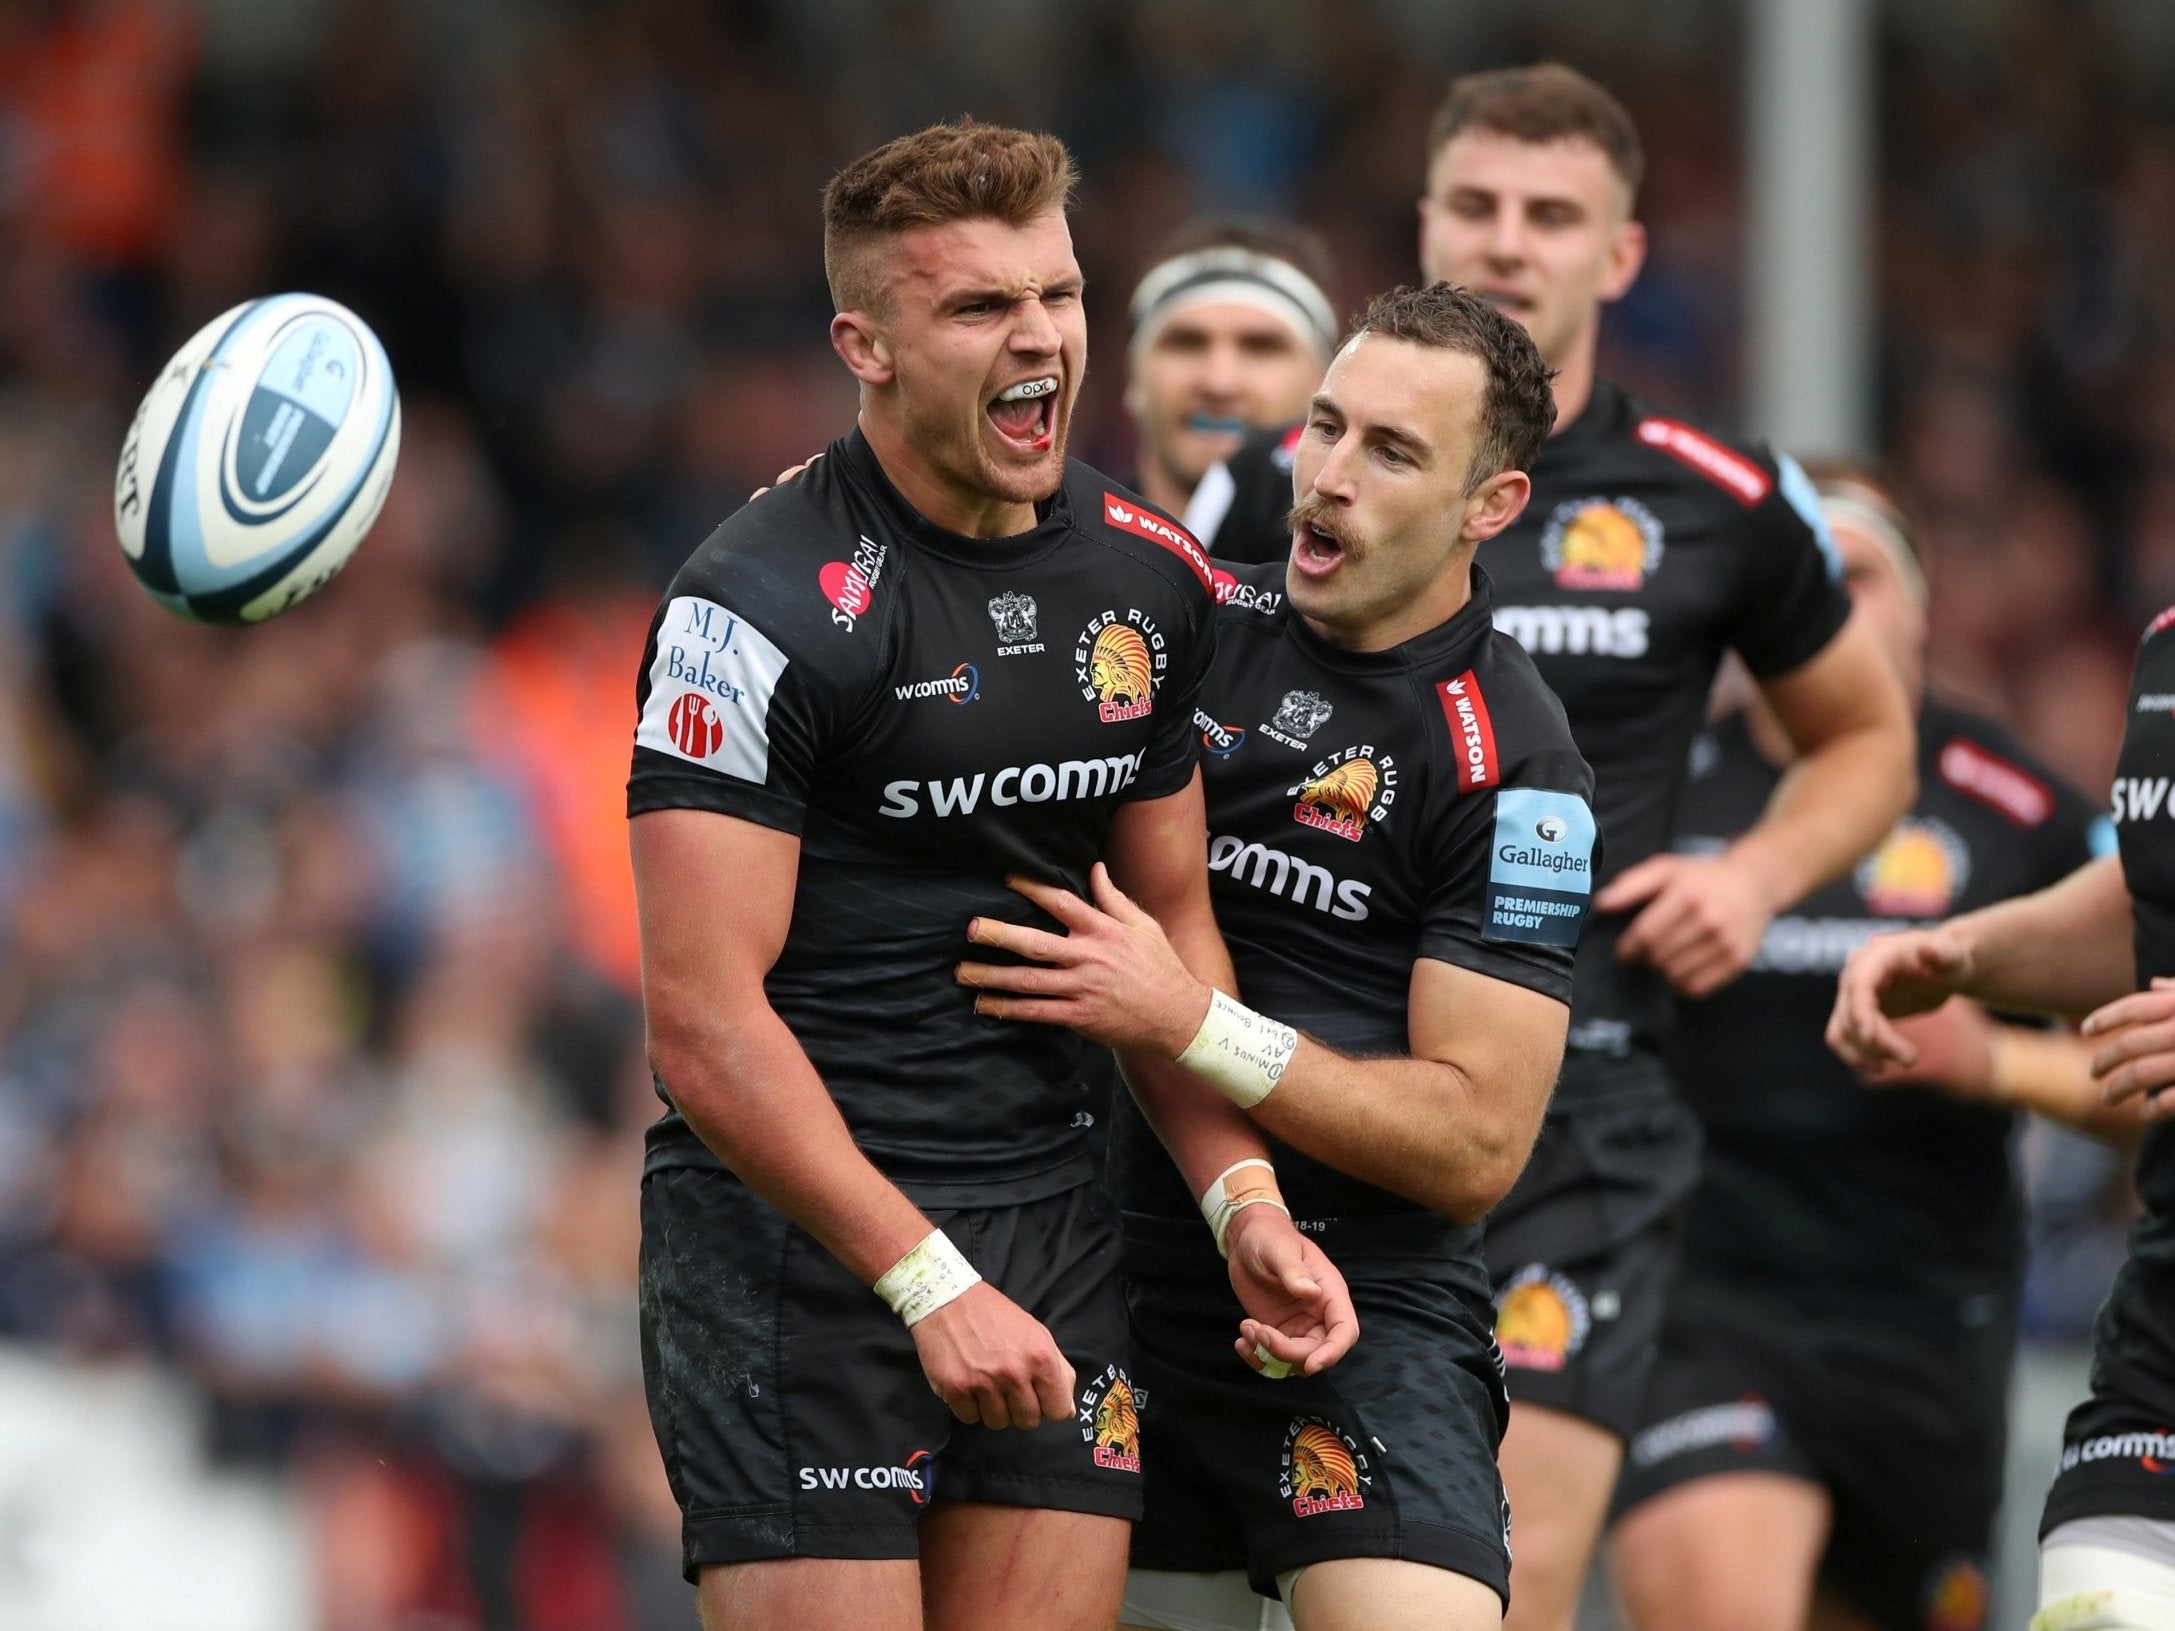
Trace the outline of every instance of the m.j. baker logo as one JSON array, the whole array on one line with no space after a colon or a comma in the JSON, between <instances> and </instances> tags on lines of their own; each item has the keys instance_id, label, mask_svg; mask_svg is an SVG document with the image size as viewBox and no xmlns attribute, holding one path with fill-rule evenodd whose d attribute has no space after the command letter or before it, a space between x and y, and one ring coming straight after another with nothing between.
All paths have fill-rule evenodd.
<instances>
[{"instance_id":1,"label":"m.j. baker logo","mask_svg":"<svg viewBox=\"0 0 2175 1631\"><path fill-rule=\"evenodd\" d=\"M1097 704L1097 716L1105 724L1143 718L1152 713L1154 694L1168 661L1165 639L1152 619L1134 607L1121 618L1109 609L1092 617L1080 635L1073 652L1077 680L1084 698Z\"/></svg>"},{"instance_id":2,"label":"m.j. baker logo","mask_svg":"<svg viewBox=\"0 0 2175 1631\"><path fill-rule=\"evenodd\" d=\"M1366 1505L1365 1492L1373 1482L1368 1458L1354 1439L1341 1432L1328 1419L1312 1416L1294 1417L1287 1431L1280 1469L1279 1491L1300 1518L1333 1512L1362 1510Z\"/></svg>"},{"instance_id":3,"label":"m.j. baker logo","mask_svg":"<svg viewBox=\"0 0 2175 1631\"><path fill-rule=\"evenodd\" d=\"M1394 758L1385 754L1377 759L1372 744L1346 748L1315 764L1308 780L1287 790L1295 798L1294 819L1305 825L1353 842L1361 840L1371 823L1383 820L1396 796L1398 774Z\"/></svg>"},{"instance_id":4,"label":"m.j. baker logo","mask_svg":"<svg viewBox=\"0 0 2175 1631\"><path fill-rule=\"evenodd\" d=\"M1138 1474L1141 1470L1139 1417L1145 1396L1136 1391L1123 1368L1111 1363L1101 1375L1090 1379L1082 1389L1077 1417L1082 1440L1091 1446L1091 1457L1098 1467Z\"/></svg>"},{"instance_id":5,"label":"m.j. baker logo","mask_svg":"<svg viewBox=\"0 0 2175 1631\"><path fill-rule=\"evenodd\" d=\"M768 763L767 710L790 661L782 650L742 617L721 604L691 595L670 600L659 620L636 739L638 746L758 783L766 780Z\"/></svg>"},{"instance_id":6,"label":"m.j. baker logo","mask_svg":"<svg viewBox=\"0 0 2175 1631\"><path fill-rule=\"evenodd\" d=\"M887 555L887 547L863 535L859 539L850 561L832 561L824 566L818 575L821 588L833 607L832 622L852 632L859 618L871 606Z\"/></svg>"}]
</instances>

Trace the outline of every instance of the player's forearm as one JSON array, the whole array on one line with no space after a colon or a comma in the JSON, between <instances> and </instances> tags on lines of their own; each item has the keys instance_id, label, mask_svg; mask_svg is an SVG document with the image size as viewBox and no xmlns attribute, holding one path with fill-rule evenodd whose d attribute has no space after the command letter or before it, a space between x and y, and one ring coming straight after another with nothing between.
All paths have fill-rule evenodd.
<instances>
[{"instance_id":1,"label":"player's forearm","mask_svg":"<svg viewBox=\"0 0 2175 1631\"><path fill-rule=\"evenodd\" d=\"M731 1026L702 1023L681 1025L651 1017L650 1062L680 1112L708 1147L750 1188L816 1239L866 1285L873 1282L930 1232L931 1222L859 1150L823 1083L792 1034L766 1004Z\"/></svg>"},{"instance_id":2,"label":"player's forearm","mask_svg":"<svg viewBox=\"0 0 2175 1631\"><path fill-rule=\"evenodd\" d=\"M1727 855L1759 880L1770 912L1784 912L1819 887L1841 876L1877 845L1909 807L1915 792L1914 745L1909 722L1901 716L1840 732L1806 753L1783 775L1759 821L1732 844Z\"/></svg>"},{"instance_id":3,"label":"player's forearm","mask_svg":"<svg viewBox=\"0 0 2175 1631\"><path fill-rule=\"evenodd\" d=\"M2117 858L2108 856L2089 863L2055 885L1954 918L1946 927L1968 947L1969 968L1963 993L1993 1007L2079 1017L2136 989L2132 902Z\"/></svg>"},{"instance_id":4,"label":"player's forearm","mask_svg":"<svg viewBox=\"0 0 2175 1631\"><path fill-rule=\"evenodd\" d=\"M1416 1058L1354 1058L1303 1037L1279 1086L1251 1112L1261 1126L1289 1145L1353 1177L1391 1191L1458 1222L1478 1222L1507 1193L1525 1164L1539 1125L1535 1104L1545 1104L1546 1092L1504 1091L1456 1065ZM1529 1070L1552 1081L1561 1056L1560 1035L1553 1056L1530 1060Z\"/></svg>"},{"instance_id":5,"label":"player's forearm","mask_svg":"<svg viewBox=\"0 0 2175 1631\"><path fill-rule=\"evenodd\" d=\"M2097 1138L2118 1142L2133 1140L2142 1126L2136 1098L2116 1106L2107 1104L2100 1083L2091 1076L2091 1046L2066 1029L2036 1030L2014 1025L1997 1025L1990 1036L1989 1097L1992 1102L2055 1120Z\"/></svg>"},{"instance_id":6,"label":"player's forearm","mask_svg":"<svg viewBox=\"0 0 2175 1631\"><path fill-rule=\"evenodd\" d=\"M1267 1144L1260 1131L1240 1108L1209 1089L1165 1052L1144 1048L1120 1050L1120 1063L1136 1103L1197 1197L1237 1161L1267 1154ZM1165 934L1188 974L1201 983L1204 1008L1209 987L1236 994L1236 980L1228 952L1206 904L1187 902L1161 919Z\"/></svg>"}]
</instances>

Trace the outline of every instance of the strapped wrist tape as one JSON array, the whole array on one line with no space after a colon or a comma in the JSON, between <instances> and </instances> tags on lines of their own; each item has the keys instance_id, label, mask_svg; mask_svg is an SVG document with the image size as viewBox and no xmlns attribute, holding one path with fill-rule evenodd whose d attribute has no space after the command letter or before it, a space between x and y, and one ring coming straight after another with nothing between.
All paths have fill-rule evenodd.
<instances>
[{"instance_id":1,"label":"strapped wrist tape","mask_svg":"<svg viewBox=\"0 0 2175 1631\"><path fill-rule=\"evenodd\" d=\"M908 1329L982 1280L979 1274L941 1230L934 1230L877 1279L872 1290L888 1304Z\"/></svg>"},{"instance_id":2,"label":"strapped wrist tape","mask_svg":"<svg viewBox=\"0 0 2175 1631\"><path fill-rule=\"evenodd\" d=\"M1200 1198L1200 1208L1211 1229L1219 1255L1228 1256L1226 1237L1231 1220L1245 1207L1258 1204L1272 1205L1289 1216L1289 1209L1281 1195L1271 1163L1262 1158L1248 1158L1235 1163L1216 1178Z\"/></svg>"},{"instance_id":3,"label":"strapped wrist tape","mask_svg":"<svg viewBox=\"0 0 2175 1631\"><path fill-rule=\"evenodd\" d=\"M1201 1026L1176 1062L1205 1080L1242 1109L1250 1109L1267 1097L1278 1085L1298 1046L1298 1033L1292 1028L1253 1011L1217 989Z\"/></svg>"}]
</instances>

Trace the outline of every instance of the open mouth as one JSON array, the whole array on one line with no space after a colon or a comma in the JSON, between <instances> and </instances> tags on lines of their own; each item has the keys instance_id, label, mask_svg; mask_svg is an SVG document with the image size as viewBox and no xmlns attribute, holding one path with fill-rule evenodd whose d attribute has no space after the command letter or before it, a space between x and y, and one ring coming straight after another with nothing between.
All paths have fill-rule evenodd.
<instances>
[{"instance_id":1,"label":"open mouth","mask_svg":"<svg viewBox=\"0 0 2175 1631\"><path fill-rule=\"evenodd\" d=\"M1347 556L1343 542L1311 522L1300 522L1293 528L1293 546L1290 563L1292 568L1310 577L1326 576L1337 568Z\"/></svg>"},{"instance_id":2,"label":"open mouth","mask_svg":"<svg viewBox=\"0 0 2175 1631\"><path fill-rule=\"evenodd\" d=\"M1025 453L1047 452L1052 446L1053 409L1060 382L1055 376L1041 376L1017 382L1001 392L990 402L985 412L1002 443Z\"/></svg>"}]
</instances>

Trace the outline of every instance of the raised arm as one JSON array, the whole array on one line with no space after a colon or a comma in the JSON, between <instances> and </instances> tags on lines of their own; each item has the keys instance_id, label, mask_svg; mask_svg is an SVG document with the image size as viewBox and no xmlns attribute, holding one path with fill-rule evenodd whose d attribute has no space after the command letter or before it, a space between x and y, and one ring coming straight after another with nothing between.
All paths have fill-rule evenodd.
<instances>
[{"instance_id":1,"label":"raised arm","mask_svg":"<svg viewBox=\"0 0 2175 1631\"><path fill-rule=\"evenodd\" d=\"M972 1274L931 1243L944 1240L925 1215L862 1154L807 1055L769 1003L763 981L784 943L792 911L800 843L790 834L710 811L666 808L638 815L629 824L641 937L647 1044L652 1069L689 1125L744 1183L817 1240L859 1279L886 1296L909 1323L932 1387L962 1420L1027 1427L1071 1413L1074 1376L1047 1330L1008 1299Z\"/></svg>"}]
</instances>

